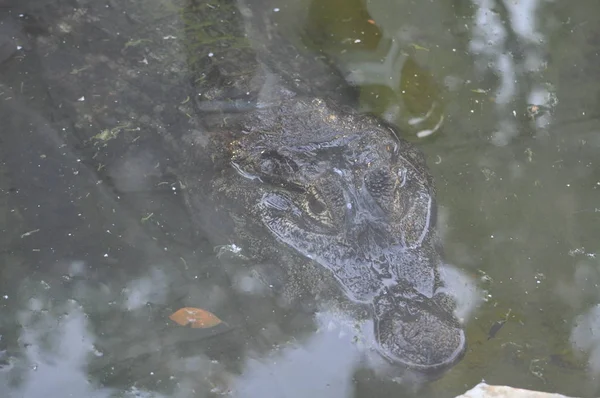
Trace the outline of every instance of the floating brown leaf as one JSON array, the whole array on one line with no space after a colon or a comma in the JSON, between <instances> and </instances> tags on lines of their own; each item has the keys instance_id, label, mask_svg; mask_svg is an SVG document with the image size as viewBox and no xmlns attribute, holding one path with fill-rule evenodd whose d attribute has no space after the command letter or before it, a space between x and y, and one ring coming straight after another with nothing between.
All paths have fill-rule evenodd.
<instances>
[{"instance_id":1,"label":"floating brown leaf","mask_svg":"<svg viewBox=\"0 0 600 398\"><path fill-rule=\"evenodd\" d=\"M222 320L210 312L202 309L191 307L184 307L170 315L169 318L180 325L185 326L191 324L191 328L210 328L222 323Z\"/></svg>"}]
</instances>

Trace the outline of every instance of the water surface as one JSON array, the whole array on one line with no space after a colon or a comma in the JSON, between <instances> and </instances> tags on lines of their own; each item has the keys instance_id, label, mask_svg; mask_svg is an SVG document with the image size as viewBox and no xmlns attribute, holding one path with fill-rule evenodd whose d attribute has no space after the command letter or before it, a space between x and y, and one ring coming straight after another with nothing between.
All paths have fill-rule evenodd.
<instances>
[{"instance_id":1,"label":"water surface","mask_svg":"<svg viewBox=\"0 0 600 398\"><path fill-rule=\"evenodd\" d=\"M441 378L416 389L411 379L399 384L378 373L376 359L369 359L369 325L359 325L339 314L289 307L253 274L222 265L238 262L235 246L214 248L193 234L181 195L182 186L170 169L174 161L152 137L190 128L189 85L180 79L186 67L182 49L181 0L118 1L0 1L0 263L0 389L6 397L208 397L220 395L285 397L454 396L482 381L574 395L600 395L600 307L598 241L600 234L600 110L600 4L592 0L576 2L475 0L435 1L374 0L282 1L277 9L307 46L330 55L349 80L361 87L361 107L402 127L403 135L424 150L438 187L439 226L445 241L446 260L476 280L485 298L465 321L469 346L465 358ZM226 322L208 330L181 328L168 319L171 312L186 306L207 309Z\"/></svg>"}]
</instances>

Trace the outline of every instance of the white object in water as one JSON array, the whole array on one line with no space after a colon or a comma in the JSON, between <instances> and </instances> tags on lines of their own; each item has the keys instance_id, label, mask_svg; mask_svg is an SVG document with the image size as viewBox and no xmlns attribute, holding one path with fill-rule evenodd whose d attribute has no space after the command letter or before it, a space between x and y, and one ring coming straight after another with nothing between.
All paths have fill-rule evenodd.
<instances>
[{"instance_id":1,"label":"white object in water","mask_svg":"<svg viewBox=\"0 0 600 398\"><path fill-rule=\"evenodd\" d=\"M489 385L485 383L479 383L476 387L455 398L532 398L570 398L563 395L554 393L549 393L522 389L505 386L501 386Z\"/></svg>"}]
</instances>

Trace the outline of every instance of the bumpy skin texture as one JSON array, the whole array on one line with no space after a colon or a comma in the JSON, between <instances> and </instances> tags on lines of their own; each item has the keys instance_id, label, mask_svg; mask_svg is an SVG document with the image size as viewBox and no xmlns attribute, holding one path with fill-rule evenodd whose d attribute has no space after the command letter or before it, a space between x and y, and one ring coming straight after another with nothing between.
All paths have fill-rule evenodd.
<instances>
[{"instance_id":1,"label":"bumpy skin texture","mask_svg":"<svg viewBox=\"0 0 600 398\"><path fill-rule=\"evenodd\" d=\"M187 188L187 201L196 216L196 225L205 226L215 236L220 236L215 224L228 220L220 238L242 244L256 259L275 261L294 257L289 272L296 273L316 268L333 280L345 299L372 307L378 349L383 356L394 363L425 371L443 370L461 358L465 348L464 333L453 314L454 304L439 277L440 246L435 234L436 205L433 182L421 153L412 145L400 139L392 128L371 117L357 114L343 102L338 75L323 62L276 34L277 25L265 10L271 10L267 4L238 4L223 0L191 2L188 16L193 34L215 39L192 46L191 65L197 74L195 81L199 94L199 112L207 131L187 136L182 149L188 154L189 164L197 173L183 180ZM204 182L202 170L212 179ZM206 22L215 20L223 23L215 25ZM318 86L310 76L318 76ZM310 75L320 68L322 74Z\"/></svg>"}]
</instances>

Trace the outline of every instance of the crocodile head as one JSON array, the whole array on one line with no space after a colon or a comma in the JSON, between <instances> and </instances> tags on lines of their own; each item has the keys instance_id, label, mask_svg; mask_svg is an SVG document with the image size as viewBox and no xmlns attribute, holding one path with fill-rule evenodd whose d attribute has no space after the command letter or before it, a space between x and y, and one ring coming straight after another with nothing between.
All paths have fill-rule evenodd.
<instances>
[{"instance_id":1,"label":"crocodile head","mask_svg":"<svg viewBox=\"0 0 600 398\"><path fill-rule=\"evenodd\" d=\"M453 313L453 299L446 292L438 271L442 263L439 244L435 232L436 208L433 184L422 154L412 145L398 138L394 130L371 117L356 115L320 100L296 99L266 108L252 116L244 128L245 136L233 143L232 165L242 177L245 192L255 192L251 206L265 228L285 247L314 262L333 276L348 299L373 306L377 346L383 356L394 363L425 371L446 368L460 358L465 348L465 337Z\"/></svg>"}]
</instances>

